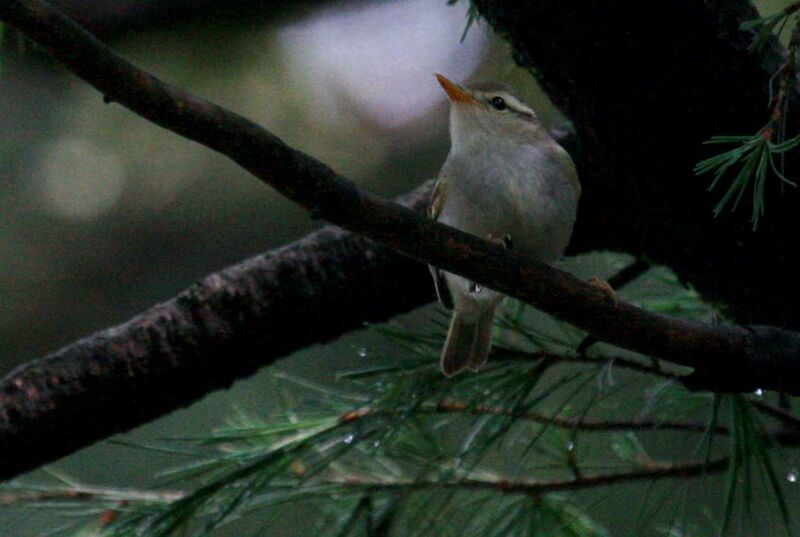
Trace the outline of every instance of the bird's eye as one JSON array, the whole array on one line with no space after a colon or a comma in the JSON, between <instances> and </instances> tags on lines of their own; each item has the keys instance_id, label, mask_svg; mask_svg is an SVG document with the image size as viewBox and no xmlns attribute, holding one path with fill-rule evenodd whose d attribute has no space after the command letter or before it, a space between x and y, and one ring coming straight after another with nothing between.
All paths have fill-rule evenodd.
<instances>
[{"instance_id":1,"label":"bird's eye","mask_svg":"<svg viewBox=\"0 0 800 537\"><path fill-rule=\"evenodd\" d=\"M494 108L500 111L506 110L507 106L505 101L502 97L496 96L491 99L491 103Z\"/></svg>"}]
</instances>

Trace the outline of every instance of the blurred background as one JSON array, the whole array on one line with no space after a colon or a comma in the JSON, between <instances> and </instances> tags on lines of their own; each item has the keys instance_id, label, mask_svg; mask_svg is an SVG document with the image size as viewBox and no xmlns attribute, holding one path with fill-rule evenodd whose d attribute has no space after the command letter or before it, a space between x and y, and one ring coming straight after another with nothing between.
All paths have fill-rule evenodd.
<instances>
[{"instance_id":1,"label":"blurred background","mask_svg":"<svg viewBox=\"0 0 800 537\"><path fill-rule=\"evenodd\" d=\"M0 253L2 275L0 321L0 367L4 370L109 324L121 321L156 302L171 296L205 274L304 235L315 225L306 214L220 155L156 127L117 105L103 105L101 96L27 42L4 48L0 111L6 119L2 125ZM179 21L167 28L115 31L115 26L99 25L120 54L159 76L256 121L293 146L312 155L372 192L394 197L435 176L448 150L446 99L432 73L441 72L455 80L498 79L517 87L551 122L555 116L526 74L515 68L504 45L482 25L473 26L461 43L466 20L464 3L450 7L440 0L410 0L397 2L327 2L249 20Z\"/></svg>"},{"instance_id":2,"label":"blurred background","mask_svg":"<svg viewBox=\"0 0 800 537\"><path fill-rule=\"evenodd\" d=\"M308 215L223 157L150 124L117 105L104 105L101 96L8 28L0 60L0 254L0 371L4 372L95 331L123 321L155 303L170 298L204 275L303 236L317 226ZM562 120L527 73L515 67L508 48L485 24L477 23L465 34L467 2L450 6L445 0L266 2L176 2L166 8L163 2L142 0L64 0L56 3L94 30L120 54L162 78L256 121L291 145L323 161L369 191L392 198L435 176L448 151L446 98L432 74L441 72L456 81L497 80L516 88L550 126ZM264 371L190 407L126 435L129 440L149 442L162 437L198 435L221 422L236 406L265 415L274 403L269 396L270 372ZM151 481L153 471L174 459L101 443L52 466L86 482L143 486ZM278 364L278 369L326 380L338 367L363 361L362 349L387 345L370 333L356 333L326 347L308 349ZM0 535L37 535L50 526L47 517L30 518L23 509L0 510ZM568 262L569 269L581 275L608 274L628 260L620 256L595 255ZM289 529L278 524L281 535L305 535L310 529L297 517ZM789 0L758 1L763 13L777 10ZM413 325L431 313L427 309L402 320Z\"/></svg>"}]
</instances>

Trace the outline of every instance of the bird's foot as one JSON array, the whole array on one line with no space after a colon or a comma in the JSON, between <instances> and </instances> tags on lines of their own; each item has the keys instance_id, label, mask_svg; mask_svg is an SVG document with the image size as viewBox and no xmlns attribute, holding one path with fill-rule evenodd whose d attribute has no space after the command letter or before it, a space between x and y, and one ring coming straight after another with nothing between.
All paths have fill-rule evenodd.
<instances>
[{"instance_id":1,"label":"bird's foot","mask_svg":"<svg viewBox=\"0 0 800 537\"><path fill-rule=\"evenodd\" d=\"M613 303L616 307L619 303L619 298L617 293L610 284L606 281L596 277L591 277L585 282L592 286L603 292Z\"/></svg>"},{"instance_id":2,"label":"bird's foot","mask_svg":"<svg viewBox=\"0 0 800 537\"><path fill-rule=\"evenodd\" d=\"M496 237L491 233L486 235L486 240L497 244L501 246L506 249L511 249L512 242L510 234L505 234L502 238ZM484 289L480 284L471 281L469 284L469 292L476 294L480 293Z\"/></svg>"},{"instance_id":3,"label":"bird's foot","mask_svg":"<svg viewBox=\"0 0 800 537\"><path fill-rule=\"evenodd\" d=\"M507 249L511 249L512 245L512 239L510 234L506 234L501 237L496 237L491 233L486 235L486 240L497 244Z\"/></svg>"}]
</instances>

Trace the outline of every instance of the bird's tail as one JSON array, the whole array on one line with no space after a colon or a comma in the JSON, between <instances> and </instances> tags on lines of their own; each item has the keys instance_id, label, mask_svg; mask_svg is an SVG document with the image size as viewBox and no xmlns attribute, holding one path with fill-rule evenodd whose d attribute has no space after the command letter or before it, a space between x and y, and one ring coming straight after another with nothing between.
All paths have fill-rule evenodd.
<instances>
[{"instance_id":1,"label":"bird's tail","mask_svg":"<svg viewBox=\"0 0 800 537\"><path fill-rule=\"evenodd\" d=\"M444 374L449 377L457 374L467 368L477 372L486 362L491 348L494 308L489 308L476 320L469 319L458 311L454 311L441 357L441 368Z\"/></svg>"}]
</instances>

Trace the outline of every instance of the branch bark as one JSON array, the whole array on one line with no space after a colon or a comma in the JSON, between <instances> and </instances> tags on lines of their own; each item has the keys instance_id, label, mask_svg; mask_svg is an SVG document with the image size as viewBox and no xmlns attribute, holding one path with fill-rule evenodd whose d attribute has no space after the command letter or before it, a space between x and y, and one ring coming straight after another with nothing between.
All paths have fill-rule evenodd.
<instances>
[{"instance_id":1,"label":"branch bark","mask_svg":"<svg viewBox=\"0 0 800 537\"><path fill-rule=\"evenodd\" d=\"M12 477L107 437L149 421L195 401L210 391L221 389L292 352L316 344L320 344L363 326L364 322L381 322L433 300L427 268L374 242L333 227L326 227L295 243L248 260L203 279L173 299L156 306L125 323L93 335L8 374L0 385L0 479ZM420 212L426 207L430 189L425 187L399 201Z\"/></svg>"},{"instance_id":2,"label":"branch bark","mask_svg":"<svg viewBox=\"0 0 800 537\"><path fill-rule=\"evenodd\" d=\"M211 277L177 298L172 307L158 306L141 317L69 347L41 361L15 371L0 383L0 478L6 478L177 407L310 341L297 336L299 326L313 323L321 328L317 341L323 341L354 327L357 320L410 308L430 298L429 285L422 283L423 268L354 238L364 250L365 267L348 267L370 277L314 281L314 251L323 247L311 245L298 259L292 255L258 274L267 284L245 279L232 288L225 285L243 276L241 269ZM277 138L246 119L163 82L118 57L89 34L41 0L0 0L0 17L48 49L52 55L106 96L157 124L222 153L315 215L426 263L431 263L521 299L585 330L605 341L698 369L697 385L710 382L715 389L742 390L756 386L796 393L800 390L800 334L773 327L716 326L667 317L609 300L603 293L563 272L533 262L490 243L439 224L401 206L366 194L323 164L286 146ZM590 147L579 167L597 191L598 172L603 168L602 137L592 136L591 117L578 116L583 150ZM320 310L312 289L338 296L364 292L363 300L345 299L352 311L339 311L335 302ZM387 295L391 304L375 313L375 298ZM713 2L695 1L692 9L713 12ZM609 214L599 215L588 208L588 219L608 224ZM601 243L589 241L585 226L578 239L583 248ZM121 419L119 414L133 399L140 407ZM306 280L295 295L288 281ZM178 381L187 391L173 394ZM393 277L404 286L393 288ZM369 264L380 256L390 258ZM253 296L235 290L247 289Z\"/></svg>"}]
</instances>

